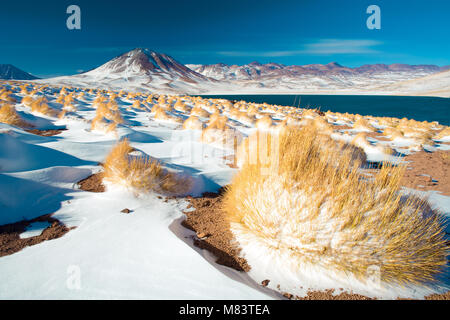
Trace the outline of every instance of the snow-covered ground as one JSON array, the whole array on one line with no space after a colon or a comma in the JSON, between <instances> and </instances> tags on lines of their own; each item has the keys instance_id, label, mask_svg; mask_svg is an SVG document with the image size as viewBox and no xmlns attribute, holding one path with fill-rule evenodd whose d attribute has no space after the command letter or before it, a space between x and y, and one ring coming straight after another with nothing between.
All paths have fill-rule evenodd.
<instances>
[{"instance_id":1,"label":"snow-covered ground","mask_svg":"<svg viewBox=\"0 0 450 320\"><path fill-rule=\"evenodd\" d=\"M11 223L51 213L68 227L76 227L60 238L31 246L11 255L0 258L0 299L268 299L281 297L272 291L259 285L259 276L236 271L216 264L215 259L209 252L194 247L192 243L193 232L180 225L188 203L181 199L166 200L155 194L138 194L120 187L108 185L105 193L93 193L80 190L75 183L101 170L100 164L119 139L128 138L133 147L161 161L165 168L189 174L193 181L192 195L199 195L206 191L216 191L222 186L229 183L236 170L224 164L228 150L200 142L198 130L182 130L180 123L157 120L152 112L130 108L132 101L123 96L116 99L125 123L118 125L116 132L104 133L91 130L91 121L97 112L93 105L96 93L87 93L73 102L77 110L59 119L36 113L20 103L23 94L13 94L19 101L15 106L20 115L37 129L68 129L57 135L48 137L35 135L15 127L0 122L0 225ZM432 197L434 204L450 217L449 197L437 195ZM386 159L382 149L373 147L368 141L363 148L373 160ZM253 126L229 119L230 126L245 135L255 131ZM45 88L50 108L62 108L56 101L59 89ZM33 225L23 236L33 236L30 231L41 232L43 225ZM172 110L171 114L183 120L187 118L188 114ZM393 142L392 147L407 147L409 143L397 144ZM340 139L351 140L347 132L340 135ZM120 211L126 207L132 212L126 215ZM281 116L268 111L275 119Z\"/></svg>"},{"instance_id":2,"label":"snow-covered ground","mask_svg":"<svg viewBox=\"0 0 450 320\"><path fill-rule=\"evenodd\" d=\"M43 122L42 129L65 126L68 130L54 137L43 137L0 123L0 225L51 213L69 227L76 227L61 238L34 245L14 254L0 258L0 299L182 299L268 299L276 296L255 284L248 275L216 264L215 259L208 252L193 247L190 237L195 234L180 225L187 202L183 201L158 199L156 195L136 196L128 190L110 188L104 193L92 193L79 190L75 183L101 168L96 164L103 160L118 138L127 137L133 146L163 161L165 165L189 171L195 180L196 194L206 191L215 191L229 180L234 171L213 156L216 149L190 139L189 132L173 131L173 124L150 120L148 112L128 112L127 125L120 126L117 136L90 132L90 123L82 119L58 120L26 112L29 118ZM79 114L88 119L93 119L96 110L85 106ZM126 214L119 212L126 207L133 212ZM121 109L129 104L121 102ZM80 110L84 104L80 102L78 106Z\"/></svg>"}]
</instances>

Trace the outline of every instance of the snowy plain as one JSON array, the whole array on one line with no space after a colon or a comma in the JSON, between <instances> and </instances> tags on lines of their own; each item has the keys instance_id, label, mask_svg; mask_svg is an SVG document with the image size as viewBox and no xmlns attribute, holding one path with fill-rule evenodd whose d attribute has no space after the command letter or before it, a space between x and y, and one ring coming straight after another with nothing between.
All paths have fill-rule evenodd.
<instances>
[{"instance_id":1,"label":"snowy plain","mask_svg":"<svg viewBox=\"0 0 450 320\"><path fill-rule=\"evenodd\" d=\"M216 264L211 254L192 245L193 232L180 226L187 203L181 200L164 201L153 194L137 196L128 190L113 188L104 193L92 193L79 190L75 183L100 170L98 162L102 161L119 138L127 137L133 146L157 158L172 169L189 171L193 178L197 196L205 191L215 191L230 180L234 171L213 156L223 152L199 143L192 132L174 131L174 124L150 120L148 112L123 111L127 122L118 129L118 136L90 132L90 124L83 119L56 120L40 115L34 115L22 109L22 114L28 119L41 124L38 129L67 128L62 134L52 137L37 136L5 124L0 124L1 149L0 154L0 224L6 224L50 213L68 227L76 227L61 238L34 245L12 255L0 258L0 299L268 299L278 297L275 293L256 284L248 275ZM79 115L91 120L96 111L87 107L89 100L78 105ZM133 212L126 214L119 212L126 207ZM122 102L123 108L131 103Z\"/></svg>"},{"instance_id":2,"label":"snowy plain","mask_svg":"<svg viewBox=\"0 0 450 320\"><path fill-rule=\"evenodd\" d=\"M207 190L213 192L230 182L235 171L223 162L228 150L201 143L196 130L181 130L181 124L157 120L147 111L128 108L132 103L125 98L116 99L125 122L117 127L117 133L92 132L90 121L95 117L95 109L91 105L96 95L87 94L74 104L78 111L60 120L30 112L28 108L18 105L16 110L38 129L66 129L59 135L48 137L38 136L5 124L0 125L0 225L7 224L51 213L66 226L75 228L62 237L26 248L14 254L0 258L0 299L280 299L281 295L259 285L263 276L256 271L248 274L215 264L215 259L209 252L193 247L192 238L196 234L180 225L188 203L181 199L164 200L153 194L139 195L120 187L108 185L105 193L92 193L80 190L75 183L101 170L100 164L119 139L128 138L133 147L161 161L166 168L189 174L194 181L192 195L200 195ZM449 197L430 192L432 204L450 218ZM387 156L369 144L363 146L370 159L379 160ZM247 136L255 129L233 120L235 129ZM318 289L329 288L330 282L318 280ZM414 297L421 297L429 291L407 292ZM399 141L394 147L408 147L409 141ZM58 107L53 98L49 95L49 106ZM131 209L131 214L120 213L123 208ZM284 275L273 274L282 282ZM178 114L183 120L186 115ZM363 292L369 295L374 292Z\"/></svg>"}]
</instances>

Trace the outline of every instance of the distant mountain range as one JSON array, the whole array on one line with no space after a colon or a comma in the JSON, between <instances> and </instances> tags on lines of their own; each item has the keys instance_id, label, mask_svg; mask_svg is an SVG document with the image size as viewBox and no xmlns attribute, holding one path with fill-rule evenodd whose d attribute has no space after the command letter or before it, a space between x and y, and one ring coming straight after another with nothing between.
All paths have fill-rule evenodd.
<instances>
[{"instance_id":1,"label":"distant mountain range","mask_svg":"<svg viewBox=\"0 0 450 320\"><path fill-rule=\"evenodd\" d=\"M0 64L0 79L15 80L31 80L38 79L38 78L26 72L21 70L14 66L10 64Z\"/></svg>"},{"instance_id":2,"label":"distant mountain range","mask_svg":"<svg viewBox=\"0 0 450 320\"><path fill-rule=\"evenodd\" d=\"M202 65L186 65L191 69L205 76L226 82L231 82L239 87L238 91L245 92L307 93L312 94L316 93L369 94L409 94L408 91L393 92L389 87L395 83L422 78L443 71L450 70L450 66L442 67L434 65L381 64L365 65L354 68L343 66L335 62L326 64L294 65L285 65L274 63L263 64L255 62L243 66L222 64ZM446 94L450 97L450 91Z\"/></svg>"},{"instance_id":3,"label":"distant mountain range","mask_svg":"<svg viewBox=\"0 0 450 320\"><path fill-rule=\"evenodd\" d=\"M37 80L41 82L60 85L69 85L83 87L94 87L117 90L124 89L132 91L149 91L165 93L192 94L348 94L384 94L407 95L434 95L450 97L448 77L430 77L450 70L450 66L441 67L434 65L381 64L365 65L354 68L343 66L336 62L326 64L286 65L275 63L262 64L258 62L242 65L227 65L222 63L206 65L193 64L183 65L170 56L146 49L138 48L121 55L92 70L76 75ZM424 90L417 90L417 85L407 84L408 81L423 79Z\"/></svg>"},{"instance_id":4,"label":"distant mountain range","mask_svg":"<svg viewBox=\"0 0 450 320\"><path fill-rule=\"evenodd\" d=\"M419 75L424 75L444 71L450 69L450 66L442 67L434 65L418 65L396 64L387 65L383 64L364 65L360 67L353 68L342 66L336 62L332 62L325 65L321 64L297 65L285 65L274 63L262 64L258 62L253 62L246 65L227 65L222 63L209 65L197 65L191 64L185 65L193 70L206 76L221 80L262 80L276 78L287 77L296 78L304 75L315 76L330 76L334 75L351 76L368 76L376 74L397 73L405 73Z\"/></svg>"}]
</instances>

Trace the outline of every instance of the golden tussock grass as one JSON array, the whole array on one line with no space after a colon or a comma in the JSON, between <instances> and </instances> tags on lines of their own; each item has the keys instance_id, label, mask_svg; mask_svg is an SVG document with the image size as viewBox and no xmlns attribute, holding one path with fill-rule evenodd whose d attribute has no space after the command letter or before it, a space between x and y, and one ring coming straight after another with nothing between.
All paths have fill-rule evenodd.
<instances>
[{"instance_id":1,"label":"golden tussock grass","mask_svg":"<svg viewBox=\"0 0 450 320\"><path fill-rule=\"evenodd\" d=\"M64 116L67 111L72 112L76 112L77 110L76 106L74 104L75 100L73 96L73 93L71 93L65 96L64 95L63 104L63 109L59 116L60 118L64 117Z\"/></svg>"},{"instance_id":2,"label":"golden tussock grass","mask_svg":"<svg viewBox=\"0 0 450 320\"><path fill-rule=\"evenodd\" d=\"M319 135L314 128L287 129L283 134L271 136L272 141L276 141L264 162L265 166L245 161L242 168L227 189L224 198L224 209L236 239L244 250L260 250L274 259L283 259L294 271L311 265L338 275L351 274L365 282L371 266L379 267L382 282L399 284L422 283L435 280L446 266L448 250L441 216L429 208L424 200L400 194L400 183L405 167L383 166L372 180L359 173L359 161L352 161L354 149L350 148L337 152L323 146L328 137Z\"/></svg>"},{"instance_id":3,"label":"golden tussock grass","mask_svg":"<svg viewBox=\"0 0 450 320\"><path fill-rule=\"evenodd\" d=\"M31 107L32 102L34 101L33 97L29 96L24 96L22 99L21 103L25 106L30 107Z\"/></svg>"},{"instance_id":4,"label":"golden tussock grass","mask_svg":"<svg viewBox=\"0 0 450 320\"><path fill-rule=\"evenodd\" d=\"M48 116L53 117L57 117L59 113L59 111L49 107L50 106L46 103L49 101L44 97L34 99L30 106L32 111L35 112Z\"/></svg>"},{"instance_id":5,"label":"golden tussock grass","mask_svg":"<svg viewBox=\"0 0 450 320\"><path fill-rule=\"evenodd\" d=\"M96 108L97 107L102 104L106 103L107 102L107 98L103 96L99 95L98 94L92 103L92 106Z\"/></svg>"},{"instance_id":6,"label":"golden tussock grass","mask_svg":"<svg viewBox=\"0 0 450 320\"><path fill-rule=\"evenodd\" d=\"M434 138L437 139L442 139L446 137L449 137L450 135L450 127L447 127L445 128L436 135L435 136Z\"/></svg>"},{"instance_id":7,"label":"golden tussock grass","mask_svg":"<svg viewBox=\"0 0 450 320\"><path fill-rule=\"evenodd\" d=\"M147 156L133 156L129 154L134 150L125 138L115 146L108 155L105 161L104 168L104 180L113 184L121 185L139 192L154 192L166 194L179 195L186 194L190 190L192 183L189 178L178 175L163 168L159 162Z\"/></svg>"},{"instance_id":8,"label":"golden tussock grass","mask_svg":"<svg viewBox=\"0 0 450 320\"><path fill-rule=\"evenodd\" d=\"M247 109L246 111L249 116L255 116L260 113L260 111L258 107L259 106L254 105L250 105Z\"/></svg>"},{"instance_id":9,"label":"golden tussock grass","mask_svg":"<svg viewBox=\"0 0 450 320\"><path fill-rule=\"evenodd\" d=\"M242 112L238 110L240 109L233 107L235 108L230 109L229 113L228 111L228 116L233 119L237 119L240 115L241 113Z\"/></svg>"},{"instance_id":10,"label":"golden tussock grass","mask_svg":"<svg viewBox=\"0 0 450 320\"><path fill-rule=\"evenodd\" d=\"M115 132L117 127L117 123L114 122L101 116L96 116L92 121L91 126L91 130L101 131L106 133ZM64 116L64 114L61 115Z\"/></svg>"},{"instance_id":11,"label":"golden tussock grass","mask_svg":"<svg viewBox=\"0 0 450 320\"><path fill-rule=\"evenodd\" d=\"M427 139L431 139L433 135L431 131L422 129L420 128L411 128L405 127L407 128L397 128L399 129L403 132L404 136L408 138Z\"/></svg>"},{"instance_id":12,"label":"golden tussock grass","mask_svg":"<svg viewBox=\"0 0 450 320\"><path fill-rule=\"evenodd\" d=\"M74 96L73 98L73 93L71 93L67 95L64 98L64 105L70 105L74 103L75 101Z\"/></svg>"},{"instance_id":13,"label":"golden tussock grass","mask_svg":"<svg viewBox=\"0 0 450 320\"><path fill-rule=\"evenodd\" d=\"M96 115L92 121L91 126L91 130L95 130L102 131L107 133L115 131L118 124L120 124L124 122L116 103L111 101L107 103L103 102L96 102L95 104L97 107L96 111Z\"/></svg>"},{"instance_id":14,"label":"golden tussock grass","mask_svg":"<svg viewBox=\"0 0 450 320\"><path fill-rule=\"evenodd\" d=\"M145 106L138 100L135 100L131 106L131 108L137 109L140 110L146 110Z\"/></svg>"},{"instance_id":15,"label":"golden tussock grass","mask_svg":"<svg viewBox=\"0 0 450 320\"><path fill-rule=\"evenodd\" d=\"M12 92L11 91L3 90L4 91L0 93L0 100L2 100L6 102L10 102L13 103L17 102L15 98L11 96Z\"/></svg>"},{"instance_id":16,"label":"golden tussock grass","mask_svg":"<svg viewBox=\"0 0 450 320\"><path fill-rule=\"evenodd\" d=\"M154 104L151 109L151 113L156 113L156 111L159 111L157 110L162 109L158 104Z\"/></svg>"},{"instance_id":17,"label":"golden tussock grass","mask_svg":"<svg viewBox=\"0 0 450 320\"><path fill-rule=\"evenodd\" d=\"M161 109L166 111L170 111L174 110L172 105L167 103L161 104L157 103L153 105L151 110L153 110L150 112L156 112L156 110Z\"/></svg>"},{"instance_id":18,"label":"golden tussock grass","mask_svg":"<svg viewBox=\"0 0 450 320\"><path fill-rule=\"evenodd\" d=\"M264 115L264 116L257 120L255 124L256 129L265 130L269 129L273 126L273 122L271 117L267 115Z\"/></svg>"},{"instance_id":19,"label":"golden tussock grass","mask_svg":"<svg viewBox=\"0 0 450 320\"><path fill-rule=\"evenodd\" d=\"M219 146L219 147L235 149L239 145L242 140L242 134L238 131L228 126L227 123L228 118L224 116L219 116L212 120L214 121L209 121L207 128L203 129L201 137L201 141L208 144L213 144Z\"/></svg>"},{"instance_id":20,"label":"golden tussock grass","mask_svg":"<svg viewBox=\"0 0 450 320\"><path fill-rule=\"evenodd\" d=\"M189 109L186 104L181 101L182 100L177 100L177 101L173 107L176 111L183 112L188 112Z\"/></svg>"},{"instance_id":21,"label":"golden tussock grass","mask_svg":"<svg viewBox=\"0 0 450 320\"><path fill-rule=\"evenodd\" d=\"M387 155L392 155L396 154L396 153L395 149L394 149L388 145L384 144L377 144L377 148L382 152Z\"/></svg>"},{"instance_id":22,"label":"golden tussock grass","mask_svg":"<svg viewBox=\"0 0 450 320\"><path fill-rule=\"evenodd\" d=\"M237 119L240 122L246 125L250 126L254 125L255 121L256 121L254 116L250 116L246 113L245 112L241 112Z\"/></svg>"},{"instance_id":23,"label":"golden tussock grass","mask_svg":"<svg viewBox=\"0 0 450 320\"><path fill-rule=\"evenodd\" d=\"M211 114L204 109L198 106L195 106L195 107L191 109L190 115L199 116L197 117L202 117L207 118Z\"/></svg>"},{"instance_id":24,"label":"golden tussock grass","mask_svg":"<svg viewBox=\"0 0 450 320\"><path fill-rule=\"evenodd\" d=\"M158 104L163 105L161 104L166 104L166 98L162 95L161 94L158 98Z\"/></svg>"},{"instance_id":25,"label":"golden tussock grass","mask_svg":"<svg viewBox=\"0 0 450 320\"><path fill-rule=\"evenodd\" d=\"M1 104L0 102L0 122L15 126L23 127L27 127L29 126L20 116L17 112L14 106L10 104Z\"/></svg>"},{"instance_id":26,"label":"golden tussock grass","mask_svg":"<svg viewBox=\"0 0 450 320\"><path fill-rule=\"evenodd\" d=\"M149 103L154 104L155 102L153 95L149 95L146 99L146 102Z\"/></svg>"},{"instance_id":27,"label":"golden tussock grass","mask_svg":"<svg viewBox=\"0 0 450 320\"><path fill-rule=\"evenodd\" d=\"M24 86L20 86L21 91L19 92L23 95L28 95L28 89L26 85L22 85Z\"/></svg>"},{"instance_id":28,"label":"golden tussock grass","mask_svg":"<svg viewBox=\"0 0 450 320\"><path fill-rule=\"evenodd\" d=\"M375 131L375 129L365 118L361 117L355 121L353 125L353 129L368 131L371 131L369 132Z\"/></svg>"},{"instance_id":29,"label":"golden tussock grass","mask_svg":"<svg viewBox=\"0 0 450 320\"><path fill-rule=\"evenodd\" d=\"M317 111L316 109L303 109L302 115L303 119L304 117L309 118L314 118L318 116Z\"/></svg>"},{"instance_id":30,"label":"golden tussock grass","mask_svg":"<svg viewBox=\"0 0 450 320\"><path fill-rule=\"evenodd\" d=\"M227 126L228 118L225 116L218 114L220 113L215 113L210 115L208 123L208 128L213 129L221 130L225 130L230 127Z\"/></svg>"},{"instance_id":31,"label":"golden tussock grass","mask_svg":"<svg viewBox=\"0 0 450 320\"><path fill-rule=\"evenodd\" d=\"M367 134L363 132L360 132L354 136L351 142L353 145L364 148L364 147L369 146L371 145L367 138Z\"/></svg>"},{"instance_id":32,"label":"golden tussock grass","mask_svg":"<svg viewBox=\"0 0 450 320\"><path fill-rule=\"evenodd\" d=\"M384 129L383 130L383 135L388 136L389 136L391 140L400 139L404 138L404 136L401 130L398 129L393 127L388 127Z\"/></svg>"},{"instance_id":33,"label":"golden tussock grass","mask_svg":"<svg viewBox=\"0 0 450 320\"><path fill-rule=\"evenodd\" d=\"M325 134L331 135L333 132L333 126L323 117L319 116L313 119L313 125L320 133Z\"/></svg>"},{"instance_id":34,"label":"golden tussock grass","mask_svg":"<svg viewBox=\"0 0 450 320\"><path fill-rule=\"evenodd\" d=\"M202 130L204 125L203 124L199 119L197 116L191 116L183 122L183 129L196 130Z\"/></svg>"},{"instance_id":35,"label":"golden tussock grass","mask_svg":"<svg viewBox=\"0 0 450 320\"><path fill-rule=\"evenodd\" d=\"M203 108L210 113L214 113L219 112L219 108L214 104L207 103Z\"/></svg>"},{"instance_id":36,"label":"golden tussock grass","mask_svg":"<svg viewBox=\"0 0 450 320\"><path fill-rule=\"evenodd\" d=\"M59 95L57 99L54 101L57 103L63 104L64 102L65 96L63 95Z\"/></svg>"},{"instance_id":37,"label":"golden tussock grass","mask_svg":"<svg viewBox=\"0 0 450 320\"><path fill-rule=\"evenodd\" d=\"M183 120L175 116L173 116L169 114L162 108L157 108L154 115L154 119L158 120L172 122L179 123L183 122L181 121Z\"/></svg>"}]
</instances>

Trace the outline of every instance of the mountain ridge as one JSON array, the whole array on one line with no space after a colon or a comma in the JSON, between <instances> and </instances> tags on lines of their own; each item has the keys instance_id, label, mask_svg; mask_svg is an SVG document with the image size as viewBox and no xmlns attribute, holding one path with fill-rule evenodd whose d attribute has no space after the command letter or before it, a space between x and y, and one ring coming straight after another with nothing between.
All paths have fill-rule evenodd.
<instances>
[{"instance_id":1,"label":"mountain ridge","mask_svg":"<svg viewBox=\"0 0 450 320\"><path fill-rule=\"evenodd\" d=\"M77 75L52 78L38 81L56 84L119 90L124 89L131 91L148 91L175 94L297 94L390 94L390 86L400 82L422 78L444 70L450 70L450 66L441 67L434 65L379 64L367 65L352 68L333 62L326 64L311 64L299 66L295 65L288 66L272 62L264 64L254 61L248 64L240 66L221 63L208 65L194 64L183 64L166 54L142 48L135 48L108 61L98 67ZM443 96L450 96L450 93L443 92ZM409 92L400 92L401 95Z\"/></svg>"},{"instance_id":2,"label":"mountain ridge","mask_svg":"<svg viewBox=\"0 0 450 320\"><path fill-rule=\"evenodd\" d=\"M367 64L357 67L350 67L344 66L336 62L332 62L325 64L287 65L270 62L265 64L255 61L248 64L240 65L229 65L222 63L201 65L203 64L187 64L186 66L199 73L219 80L253 80L260 79L264 77L287 76L312 75L325 75L352 74L356 75L361 74L372 74L386 72L411 72L420 73L424 76L432 73L449 70L450 66L424 65L412 65L396 63L392 64Z\"/></svg>"},{"instance_id":3,"label":"mountain ridge","mask_svg":"<svg viewBox=\"0 0 450 320\"><path fill-rule=\"evenodd\" d=\"M0 79L9 80L32 80L39 79L39 78L18 68L13 65L9 64L0 64Z\"/></svg>"},{"instance_id":4,"label":"mountain ridge","mask_svg":"<svg viewBox=\"0 0 450 320\"><path fill-rule=\"evenodd\" d=\"M118 89L125 88L133 90L160 90L170 93L185 91L193 92L197 87L201 87L205 84L209 85L218 82L192 70L177 61L169 55L143 48L136 48L132 50L119 55L99 66L88 71L75 75L52 78L43 80L46 82L66 84L67 85L89 86L95 83L102 88L107 88Z\"/></svg>"}]
</instances>

